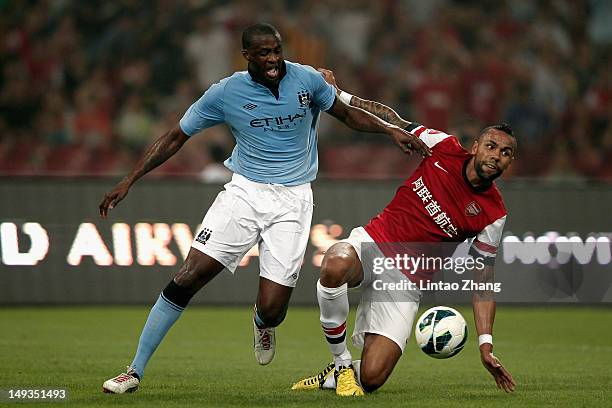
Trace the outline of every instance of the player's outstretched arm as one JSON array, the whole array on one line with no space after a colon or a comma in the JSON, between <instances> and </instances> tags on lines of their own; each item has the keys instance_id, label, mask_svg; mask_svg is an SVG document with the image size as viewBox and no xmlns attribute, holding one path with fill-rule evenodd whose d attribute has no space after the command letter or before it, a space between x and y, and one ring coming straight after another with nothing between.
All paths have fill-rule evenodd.
<instances>
[{"instance_id":1,"label":"player's outstretched arm","mask_svg":"<svg viewBox=\"0 0 612 408\"><path fill-rule=\"evenodd\" d=\"M354 130L376 133L383 133L387 134L393 139L395 143L404 153L411 154L415 150L424 157L431 156L432 152L430 148L418 137L406 131L401 127L396 124L391 123L384 120L363 109L353 106L345 101L337 95L335 100L331 108L327 112L341 121ZM328 70L319 69L327 82L333 85L337 88L332 72Z\"/></svg>"},{"instance_id":2,"label":"player's outstretched arm","mask_svg":"<svg viewBox=\"0 0 612 408\"><path fill-rule=\"evenodd\" d=\"M106 218L108 214L108 210L113 209L127 194L131 186L141 177L163 163L177 152L182 146L188 138L177 125L159 138L148 148L131 173L121 180L113 189L106 193L99 207L101 217Z\"/></svg>"},{"instance_id":3,"label":"player's outstretched arm","mask_svg":"<svg viewBox=\"0 0 612 408\"><path fill-rule=\"evenodd\" d=\"M403 129L412 123L405 120L400 117L398 113L391 108L379 102L362 99L354 95L352 95L350 103L351 105L367 111L387 122L395 125Z\"/></svg>"},{"instance_id":4,"label":"player's outstretched arm","mask_svg":"<svg viewBox=\"0 0 612 408\"><path fill-rule=\"evenodd\" d=\"M482 363L486 369L490 372L499 388L507 392L513 391L516 384L512 376L502 365L498 358L493 355L492 335L493 325L495 317L496 305L492 291L482 290L473 291L472 301L476 330L479 337L479 343L480 355ZM494 268L491 266L484 266L484 268L475 271L475 281L484 283L493 281L494 273Z\"/></svg>"},{"instance_id":5,"label":"player's outstretched arm","mask_svg":"<svg viewBox=\"0 0 612 408\"><path fill-rule=\"evenodd\" d=\"M395 110L379 102L362 99L354 95L353 94L348 102L350 105L364 110L387 122L404 129L412 122L402 119L400 116ZM321 72L325 80L336 88L338 94L342 94L342 90L338 86L332 71L321 68L317 70Z\"/></svg>"},{"instance_id":6,"label":"player's outstretched arm","mask_svg":"<svg viewBox=\"0 0 612 408\"><path fill-rule=\"evenodd\" d=\"M414 150L424 157L431 156L431 149L418 137L395 125L388 123L366 111L356 107L348 105L340 99L337 96L332 106L327 112L353 129L359 131L375 133L384 133L390 136L394 142L404 153L411 154Z\"/></svg>"}]
</instances>

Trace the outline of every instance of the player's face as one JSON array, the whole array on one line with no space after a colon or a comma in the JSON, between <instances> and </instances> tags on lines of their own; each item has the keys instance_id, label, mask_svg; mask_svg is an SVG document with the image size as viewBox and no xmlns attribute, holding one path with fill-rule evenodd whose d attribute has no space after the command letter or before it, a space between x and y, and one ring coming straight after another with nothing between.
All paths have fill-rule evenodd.
<instances>
[{"instance_id":1,"label":"player's face","mask_svg":"<svg viewBox=\"0 0 612 408\"><path fill-rule=\"evenodd\" d=\"M281 39L277 36L271 35L259 35L253 37L251 46L247 49L242 51L243 55L249 63L249 69L256 79L260 81L273 86L279 84L283 59Z\"/></svg>"},{"instance_id":2,"label":"player's face","mask_svg":"<svg viewBox=\"0 0 612 408\"><path fill-rule=\"evenodd\" d=\"M479 140L475 141L471 152L474 156L474 169L478 177L485 182L491 182L502 174L509 166L513 160L516 147L516 140L511 136L501 131L495 129L491 129L480 136Z\"/></svg>"}]
</instances>

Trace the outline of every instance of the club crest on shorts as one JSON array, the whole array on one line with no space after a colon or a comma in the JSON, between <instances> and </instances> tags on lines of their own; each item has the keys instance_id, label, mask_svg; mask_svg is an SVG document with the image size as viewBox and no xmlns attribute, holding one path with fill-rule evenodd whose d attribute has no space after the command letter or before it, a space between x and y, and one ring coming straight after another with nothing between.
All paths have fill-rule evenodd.
<instances>
[{"instance_id":1,"label":"club crest on shorts","mask_svg":"<svg viewBox=\"0 0 612 408\"><path fill-rule=\"evenodd\" d=\"M201 244L205 245L212 233L212 230L208 229L209 228L204 228L198 235L196 239L196 241L201 243Z\"/></svg>"},{"instance_id":2,"label":"club crest on shorts","mask_svg":"<svg viewBox=\"0 0 612 408\"><path fill-rule=\"evenodd\" d=\"M476 216L481 212L481 208L480 207L476 201L471 201L465 208L465 214L468 216L472 217Z\"/></svg>"},{"instance_id":3,"label":"club crest on shorts","mask_svg":"<svg viewBox=\"0 0 612 408\"><path fill-rule=\"evenodd\" d=\"M301 91L297 93L298 99L299 102L301 107L309 107L311 100L310 93L307 91Z\"/></svg>"}]
</instances>

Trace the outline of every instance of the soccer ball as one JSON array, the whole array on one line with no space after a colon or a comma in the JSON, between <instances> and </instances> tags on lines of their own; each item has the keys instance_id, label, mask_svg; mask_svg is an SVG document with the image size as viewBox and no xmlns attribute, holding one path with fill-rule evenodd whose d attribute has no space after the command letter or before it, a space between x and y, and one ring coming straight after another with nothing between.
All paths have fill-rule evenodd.
<instances>
[{"instance_id":1,"label":"soccer ball","mask_svg":"<svg viewBox=\"0 0 612 408\"><path fill-rule=\"evenodd\" d=\"M438 306L425 311L417 321L415 329L415 335L418 347L429 356L440 359L452 357L461 351L466 343L468 334L466 321L458 311L452 308L443 306Z\"/></svg>"}]
</instances>

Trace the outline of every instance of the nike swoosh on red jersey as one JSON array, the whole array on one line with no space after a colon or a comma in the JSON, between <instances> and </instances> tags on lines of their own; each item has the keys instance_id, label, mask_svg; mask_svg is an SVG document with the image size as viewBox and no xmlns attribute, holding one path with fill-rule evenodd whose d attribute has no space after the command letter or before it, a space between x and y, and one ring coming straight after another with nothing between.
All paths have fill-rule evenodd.
<instances>
[{"instance_id":1,"label":"nike swoosh on red jersey","mask_svg":"<svg viewBox=\"0 0 612 408\"><path fill-rule=\"evenodd\" d=\"M442 167L440 166L438 161L436 161L435 163L434 161L434 166L435 166L447 173L448 173L448 171Z\"/></svg>"}]
</instances>

